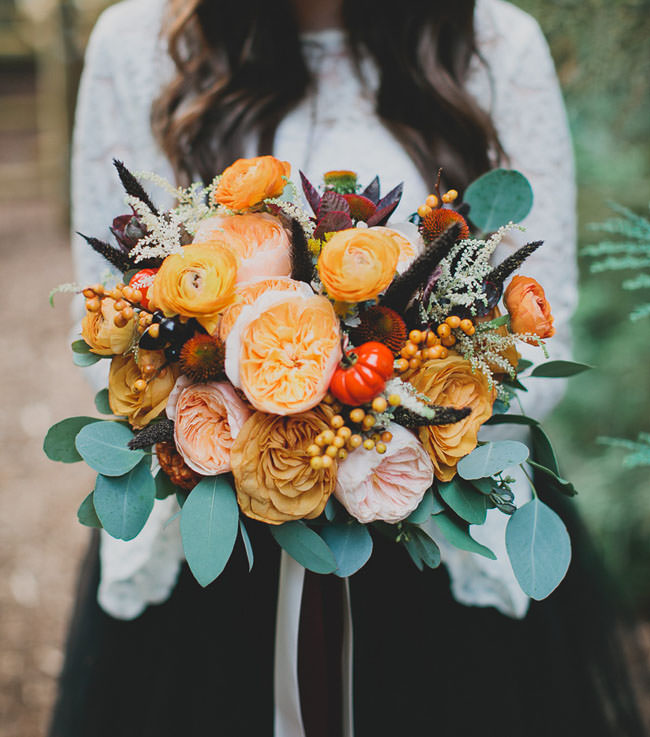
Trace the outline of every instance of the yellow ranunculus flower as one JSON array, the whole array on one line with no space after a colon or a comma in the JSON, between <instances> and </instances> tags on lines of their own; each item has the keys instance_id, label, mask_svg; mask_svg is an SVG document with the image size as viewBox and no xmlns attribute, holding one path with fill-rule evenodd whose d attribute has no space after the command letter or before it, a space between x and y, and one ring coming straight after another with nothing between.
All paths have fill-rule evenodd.
<instances>
[{"instance_id":1,"label":"yellow ranunculus flower","mask_svg":"<svg viewBox=\"0 0 650 737\"><path fill-rule=\"evenodd\" d=\"M124 353L129 349L133 340L135 331L135 321L132 317L124 327L117 327L114 322L114 318L117 313L114 307L115 301L111 298L106 297L101 300L101 309L97 312L87 311L82 321L81 327L82 337L90 347L93 353L106 356Z\"/></svg>"},{"instance_id":2,"label":"yellow ranunculus flower","mask_svg":"<svg viewBox=\"0 0 650 737\"><path fill-rule=\"evenodd\" d=\"M394 239L376 229L352 228L336 232L323 247L318 262L318 268L321 280L330 298L344 302L358 302L374 299L389 286L395 274L400 254L400 248Z\"/></svg>"},{"instance_id":3,"label":"yellow ranunculus flower","mask_svg":"<svg viewBox=\"0 0 650 737\"><path fill-rule=\"evenodd\" d=\"M238 266L237 255L224 244L213 242L209 244L193 244L183 247L182 251L166 257L155 277L150 293L151 302L167 316L179 315L194 318L211 334L216 330L220 312L231 303L234 297Z\"/></svg>"},{"instance_id":4,"label":"yellow ranunculus flower","mask_svg":"<svg viewBox=\"0 0 650 737\"><path fill-rule=\"evenodd\" d=\"M142 378L140 370L132 355L114 357L111 362L108 385L110 407L115 415L126 417L131 425L137 429L143 428L164 410L169 396L174 386L179 370L177 365L168 366L162 369L160 373L148 382L145 390L140 392L134 389L135 382ZM162 364L164 357L163 352L152 352L147 352L149 362L154 353L159 354L159 360L153 361L154 365Z\"/></svg>"}]
</instances>

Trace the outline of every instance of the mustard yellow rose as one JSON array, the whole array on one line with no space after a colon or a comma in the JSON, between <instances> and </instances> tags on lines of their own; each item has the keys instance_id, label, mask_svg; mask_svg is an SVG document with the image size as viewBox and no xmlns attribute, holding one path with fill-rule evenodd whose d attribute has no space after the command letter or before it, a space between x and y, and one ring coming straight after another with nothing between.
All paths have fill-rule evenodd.
<instances>
[{"instance_id":1,"label":"mustard yellow rose","mask_svg":"<svg viewBox=\"0 0 650 737\"><path fill-rule=\"evenodd\" d=\"M321 405L314 409L303 413L284 417L257 412L246 421L232 445L230 458L234 477L239 505L243 513L249 517L270 524L280 524L284 522L303 518L312 519L321 514L336 485L336 461L329 469L315 470L311 468L307 449L313 442L315 437L330 427L329 420L333 413L329 407Z\"/></svg>"},{"instance_id":2,"label":"mustard yellow rose","mask_svg":"<svg viewBox=\"0 0 650 737\"><path fill-rule=\"evenodd\" d=\"M173 388L179 372L177 365L168 366L162 369L158 375L148 381L145 391L135 391L135 382L142 378L140 369L132 355L114 357L111 362L108 385L109 399L109 404L114 415L126 417L131 425L138 430L147 425L165 409L168 398ZM161 366L165 355L161 352L154 352L160 354L152 364ZM148 361L151 361L153 352L148 352Z\"/></svg>"},{"instance_id":3,"label":"mustard yellow rose","mask_svg":"<svg viewBox=\"0 0 650 737\"><path fill-rule=\"evenodd\" d=\"M98 312L87 311L82 321L81 330L83 340L89 345L92 352L97 354L106 356L124 353L129 349L134 338L135 322L133 318L123 327L117 327L114 322L114 318L117 313L114 307L115 301L111 298L102 298L101 307Z\"/></svg>"},{"instance_id":4,"label":"mustard yellow rose","mask_svg":"<svg viewBox=\"0 0 650 737\"><path fill-rule=\"evenodd\" d=\"M495 387L490 388L485 374L477 370L473 374L471 364L459 355L451 354L445 359L428 360L422 367L406 376L409 382L420 392L427 396L433 404L459 408L470 407L472 411L467 417L454 424L420 427L419 436L433 463L436 477L443 482L450 481L456 473L456 464L476 447L478 432L481 426L492 415L492 408L496 395Z\"/></svg>"},{"instance_id":5,"label":"mustard yellow rose","mask_svg":"<svg viewBox=\"0 0 650 737\"><path fill-rule=\"evenodd\" d=\"M318 259L318 269L321 280L330 298L338 301L354 303L373 299L388 287L395 275L400 255L400 248L395 239L376 229L352 228L336 232L324 246Z\"/></svg>"},{"instance_id":6,"label":"mustard yellow rose","mask_svg":"<svg viewBox=\"0 0 650 737\"><path fill-rule=\"evenodd\" d=\"M223 172L214 195L215 202L235 211L240 211L248 209L268 198L276 197L281 194L291 171L290 162L282 161L272 156L262 156L248 159L239 159Z\"/></svg>"},{"instance_id":7,"label":"mustard yellow rose","mask_svg":"<svg viewBox=\"0 0 650 737\"><path fill-rule=\"evenodd\" d=\"M181 252L170 255L165 259L156 275L150 291L150 301L167 316L179 315L194 318L211 334L216 330L220 312L233 301L237 276L238 262L236 254L224 244L212 242L208 244L192 244L184 247Z\"/></svg>"}]
</instances>

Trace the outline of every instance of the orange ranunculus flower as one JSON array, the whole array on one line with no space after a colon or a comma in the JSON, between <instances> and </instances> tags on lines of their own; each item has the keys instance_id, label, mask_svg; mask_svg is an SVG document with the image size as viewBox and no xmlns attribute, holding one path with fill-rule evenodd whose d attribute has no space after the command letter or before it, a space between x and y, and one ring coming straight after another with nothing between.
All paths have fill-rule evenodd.
<instances>
[{"instance_id":1,"label":"orange ranunculus flower","mask_svg":"<svg viewBox=\"0 0 650 737\"><path fill-rule=\"evenodd\" d=\"M315 295L308 297L273 291L264 294L251 305L244 307L228 337L226 344L226 372L231 382L242 389L253 406L261 411L282 415L303 412L315 406L323 399L341 356L339 321L330 302L324 297Z\"/></svg>"},{"instance_id":2,"label":"orange ranunculus flower","mask_svg":"<svg viewBox=\"0 0 650 737\"><path fill-rule=\"evenodd\" d=\"M541 338L551 338L555 332L550 306L545 297L544 290L535 279L522 276L514 276L505 291L504 300L510 316L510 325L513 333L532 333Z\"/></svg>"},{"instance_id":3,"label":"orange ranunculus flower","mask_svg":"<svg viewBox=\"0 0 650 737\"><path fill-rule=\"evenodd\" d=\"M311 468L307 449L319 434L330 427L329 422L334 412L325 404L309 411L285 417L256 412L245 422L231 448L231 462L239 505L244 514L254 519L276 525L287 521L305 518L312 519L321 514L336 485L336 461L329 469L315 470Z\"/></svg>"},{"instance_id":4,"label":"orange ranunculus flower","mask_svg":"<svg viewBox=\"0 0 650 737\"><path fill-rule=\"evenodd\" d=\"M287 232L279 219L267 213L250 213L241 215L218 216L205 219L200 223L194 238L195 242L206 242L215 241L225 243L235 251L239 259L237 282L246 282L265 277L289 276L291 272L290 240Z\"/></svg>"},{"instance_id":5,"label":"orange ranunculus flower","mask_svg":"<svg viewBox=\"0 0 650 737\"><path fill-rule=\"evenodd\" d=\"M138 392L134 388L135 382L142 378L139 366L132 355L114 357L111 362L108 384L109 402L111 409L115 415L126 417L131 425L138 430L147 425L164 410L169 396L175 383L179 370L177 365L173 365L162 368L159 374L147 382L146 390ZM151 358L154 353L158 353L159 357L152 364L161 366L164 359L163 351L157 352L148 351L147 361L151 362Z\"/></svg>"},{"instance_id":6,"label":"orange ranunculus flower","mask_svg":"<svg viewBox=\"0 0 650 737\"><path fill-rule=\"evenodd\" d=\"M135 318L130 319L124 327L117 327L114 322L114 318L117 313L114 307L115 301L111 298L106 297L101 300L101 311L95 312L87 311L82 321L81 328L82 337L93 353L105 356L124 353L129 349L134 338L135 328Z\"/></svg>"},{"instance_id":7,"label":"orange ranunculus flower","mask_svg":"<svg viewBox=\"0 0 650 737\"><path fill-rule=\"evenodd\" d=\"M352 228L336 232L324 246L318 261L318 268L321 280L331 299L344 302L359 302L373 299L389 286L395 274L401 251L394 239L375 229L359 228Z\"/></svg>"},{"instance_id":8,"label":"orange ranunculus flower","mask_svg":"<svg viewBox=\"0 0 650 737\"><path fill-rule=\"evenodd\" d=\"M167 316L178 315L195 318L211 335L217 327L219 314L233 299L238 266L236 253L223 244L212 243L210 244L193 244L183 247L182 251L166 257L156 275L150 291L150 301Z\"/></svg>"},{"instance_id":9,"label":"orange ranunculus flower","mask_svg":"<svg viewBox=\"0 0 650 737\"><path fill-rule=\"evenodd\" d=\"M252 304L260 295L271 290L299 292L308 295L312 290L303 282L293 280L287 277L275 277L241 284L237 284L235 302L226 308L222 315L219 327L219 337L225 342L244 306Z\"/></svg>"},{"instance_id":10,"label":"orange ranunculus flower","mask_svg":"<svg viewBox=\"0 0 650 737\"><path fill-rule=\"evenodd\" d=\"M246 210L268 198L276 197L281 194L291 171L290 162L282 161L272 156L261 156L249 159L240 158L224 171L218 184L214 196L215 202L235 211Z\"/></svg>"},{"instance_id":11,"label":"orange ranunculus flower","mask_svg":"<svg viewBox=\"0 0 650 737\"><path fill-rule=\"evenodd\" d=\"M443 482L451 480L455 476L457 463L476 447L478 432L481 426L492 415L492 408L496 395L496 387L490 388L485 374L477 370L473 372L470 362L456 354L450 354L447 358L430 360L424 363L421 368L409 373L406 377L411 384L434 404L459 408L470 406L472 413L457 423L446 425L434 425L422 427L418 431L420 439L428 452L433 463L436 477Z\"/></svg>"}]
</instances>

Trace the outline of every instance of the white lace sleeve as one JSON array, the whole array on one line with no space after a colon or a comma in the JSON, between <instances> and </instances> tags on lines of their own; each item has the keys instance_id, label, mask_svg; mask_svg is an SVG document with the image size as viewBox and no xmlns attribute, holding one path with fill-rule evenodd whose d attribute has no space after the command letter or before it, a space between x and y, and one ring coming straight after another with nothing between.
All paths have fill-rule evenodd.
<instances>
[{"instance_id":1,"label":"white lace sleeve","mask_svg":"<svg viewBox=\"0 0 650 737\"><path fill-rule=\"evenodd\" d=\"M73 146L72 175L73 234L72 243L76 280L84 285L101 281L108 269L108 263L92 250L76 232L111 242L113 238L109 228L113 218L126 211L123 191L111 162L114 157L122 160L130 167L154 170L166 175L167 169L156 150L149 128L148 108L152 93L142 86L121 60L128 57L129 42L125 16L129 9L143 9L142 3L129 7L124 4L110 8L100 17L89 42L78 98ZM161 602L167 598L176 580L183 555L177 521L165 526L178 508L175 497L155 502L153 513L137 539L126 542L115 540L102 531L100 554L102 568L98 599L103 609L113 616L127 619L139 615L148 604ZM105 386L109 361L102 361L84 372L95 390ZM155 67L141 46L135 57L134 71L141 74ZM83 312L83 302L79 302L75 311L76 326ZM146 24L143 33L156 36ZM129 17L129 21L137 28L137 18Z\"/></svg>"},{"instance_id":2,"label":"white lace sleeve","mask_svg":"<svg viewBox=\"0 0 650 737\"><path fill-rule=\"evenodd\" d=\"M524 242L544 239L544 244L526 263L521 272L540 281L552 308L557 334L546 343L551 358L569 358L571 354L570 320L577 301L577 275L575 245L575 191L572 148L563 102L550 53L539 26L529 15L500 0L479 0L477 11L482 50L492 73L491 102L487 103L485 78L478 72L469 85L476 85L476 95L489 105L503 146L509 157L509 167L520 170L530 180L535 198L533 209L524 222L526 232L508 239L496 253L499 261ZM453 594L458 601L471 605L494 606L509 616L522 617L526 613L529 601L516 582L505 548L506 516L494 509L483 526L471 528L473 536L497 555L496 561L460 551L440 540L443 557L450 573ZM550 379L531 379L526 382L529 390L521 399L527 414L540 418L549 413L564 393L565 381ZM513 438L526 441L527 432L501 428L484 428L480 439ZM515 503L520 506L530 500L531 494L523 473L515 468ZM538 362L545 360L540 349L525 346L520 353Z\"/></svg>"}]
</instances>

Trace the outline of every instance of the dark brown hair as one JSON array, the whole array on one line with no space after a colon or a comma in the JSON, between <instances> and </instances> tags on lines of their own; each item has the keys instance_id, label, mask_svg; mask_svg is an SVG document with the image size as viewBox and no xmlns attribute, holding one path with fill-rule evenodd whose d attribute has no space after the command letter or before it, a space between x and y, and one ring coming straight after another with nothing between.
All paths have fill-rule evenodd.
<instances>
[{"instance_id":1,"label":"dark brown hair","mask_svg":"<svg viewBox=\"0 0 650 737\"><path fill-rule=\"evenodd\" d=\"M258 137L260 153L272 153L273 136L280 120L307 93L311 79L302 54L300 39L290 0L247 0L243 4L224 0L170 0L169 14L164 31L177 73L155 102L151 113L154 132L183 184L199 176L205 183L243 153L244 138L253 131ZM502 153L492 121L463 87L470 61L477 52L474 33L474 0L400 0L346 0L342 10L353 56L358 62L365 50L375 60L380 76L376 112L402 143L427 182L433 184L438 167L444 165L448 180L460 188L489 168Z\"/></svg>"}]
</instances>

